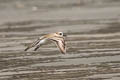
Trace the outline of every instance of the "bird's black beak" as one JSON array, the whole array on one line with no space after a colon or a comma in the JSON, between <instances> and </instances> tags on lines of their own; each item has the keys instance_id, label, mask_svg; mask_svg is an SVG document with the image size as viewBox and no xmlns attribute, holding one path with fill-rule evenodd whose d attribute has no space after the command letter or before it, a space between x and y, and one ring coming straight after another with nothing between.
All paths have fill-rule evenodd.
<instances>
[{"instance_id":1,"label":"bird's black beak","mask_svg":"<svg viewBox=\"0 0 120 80\"><path fill-rule=\"evenodd\" d=\"M67 35L65 34L62 35L65 37L67 37Z\"/></svg>"}]
</instances>

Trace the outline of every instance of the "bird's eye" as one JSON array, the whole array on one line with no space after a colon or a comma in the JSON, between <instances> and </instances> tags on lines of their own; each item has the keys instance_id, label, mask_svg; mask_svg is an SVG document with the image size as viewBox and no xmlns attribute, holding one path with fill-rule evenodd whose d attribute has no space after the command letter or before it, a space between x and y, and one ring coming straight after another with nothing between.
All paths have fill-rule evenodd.
<instances>
[{"instance_id":1,"label":"bird's eye","mask_svg":"<svg viewBox=\"0 0 120 80\"><path fill-rule=\"evenodd\" d=\"M64 35L61 33L59 33L59 35Z\"/></svg>"}]
</instances>

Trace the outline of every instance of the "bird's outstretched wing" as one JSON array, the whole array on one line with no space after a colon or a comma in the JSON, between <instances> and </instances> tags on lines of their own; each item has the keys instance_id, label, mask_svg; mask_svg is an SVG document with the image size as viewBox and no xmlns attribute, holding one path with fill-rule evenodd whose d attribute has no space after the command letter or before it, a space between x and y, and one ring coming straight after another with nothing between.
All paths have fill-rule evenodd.
<instances>
[{"instance_id":1,"label":"bird's outstretched wing","mask_svg":"<svg viewBox=\"0 0 120 80\"><path fill-rule=\"evenodd\" d=\"M53 40L56 44L58 48L59 48L61 53L65 54L66 52L66 47L64 38L52 38L54 39L50 39Z\"/></svg>"},{"instance_id":2,"label":"bird's outstretched wing","mask_svg":"<svg viewBox=\"0 0 120 80\"><path fill-rule=\"evenodd\" d=\"M24 51L26 51L31 48L37 45L40 41L39 37L37 40L32 43L26 48L25 49Z\"/></svg>"}]
</instances>

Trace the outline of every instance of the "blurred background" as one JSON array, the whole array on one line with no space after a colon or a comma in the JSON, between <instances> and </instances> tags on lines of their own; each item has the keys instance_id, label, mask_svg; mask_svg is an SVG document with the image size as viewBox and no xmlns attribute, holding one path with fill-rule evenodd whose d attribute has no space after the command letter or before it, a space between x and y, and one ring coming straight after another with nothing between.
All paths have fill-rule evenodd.
<instances>
[{"instance_id":1,"label":"blurred background","mask_svg":"<svg viewBox=\"0 0 120 80\"><path fill-rule=\"evenodd\" d=\"M120 23L120 0L0 0L0 80L57 80L111 80L120 80ZM35 53L32 49L27 52L24 51L27 45L37 39L41 35L53 32L58 32L56 31L61 31L67 34L69 36L66 38L67 48L67 54L65 55L60 54L60 53L54 44L49 44L42 47L37 51Z\"/></svg>"}]
</instances>

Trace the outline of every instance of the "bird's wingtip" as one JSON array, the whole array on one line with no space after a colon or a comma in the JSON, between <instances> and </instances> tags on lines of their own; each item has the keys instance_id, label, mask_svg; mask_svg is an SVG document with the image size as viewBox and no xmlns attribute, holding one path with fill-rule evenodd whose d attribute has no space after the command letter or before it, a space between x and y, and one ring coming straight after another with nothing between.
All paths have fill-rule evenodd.
<instances>
[{"instance_id":1,"label":"bird's wingtip","mask_svg":"<svg viewBox=\"0 0 120 80\"><path fill-rule=\"evenodd\" d=\"M23 50L26 51L29 49L29 48L28 47Z\"/></svg>"}]
</instances>

